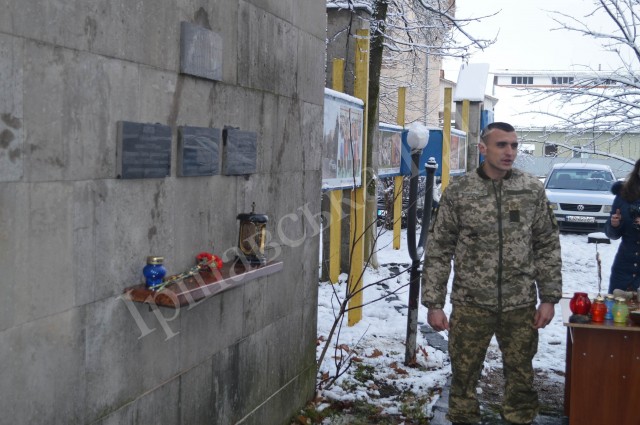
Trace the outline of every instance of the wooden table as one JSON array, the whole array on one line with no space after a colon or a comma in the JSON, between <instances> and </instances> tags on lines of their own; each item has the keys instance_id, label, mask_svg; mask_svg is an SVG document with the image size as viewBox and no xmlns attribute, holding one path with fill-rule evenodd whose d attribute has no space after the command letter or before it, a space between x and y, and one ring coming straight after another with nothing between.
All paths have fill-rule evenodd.
<instances>
[{"instance_id":1,"label":"wooden table","mask_svg":"<svg viewBox=\"0 0 640 425\"><path fill-rule=\"evenodd\" d=\"M589 323L585 324L569 323L571 312L569 308L569 298L564 298L560 301L563 317L563 321L567 329L565 391L564 414L568 416L570 425L640 425L640 327L632 324L618 325L609 320L602 323Z\"/></svg>"}]
</instances>

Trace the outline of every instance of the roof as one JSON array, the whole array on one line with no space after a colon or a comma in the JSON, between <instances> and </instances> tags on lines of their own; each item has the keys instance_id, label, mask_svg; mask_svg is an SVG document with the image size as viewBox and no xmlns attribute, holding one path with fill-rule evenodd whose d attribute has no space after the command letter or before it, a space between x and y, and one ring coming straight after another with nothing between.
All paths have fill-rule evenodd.
<instances>
[{"instance_id":1,"label":"roof","mask_svg":"<svg viewBox=\"0 0 640 425\"><path fill-rule=\"evenodd\" d=\"M450 80L446 78L442 77L441 76L440 81L441 87L449 85L455 88L456 84L457 84L456 81ZM491 95L491 94L486 93L484 94L485 100L489 99L487 100L496 101L493 103L496 103L500 99L496 97Z\"/></svg>"},{"instance_id":2,"label":"roof","mask_svg":"<svg viewBox=\"0 0 640 425\"><path fill-rule=\"evenodd\" d=\"M604 71L594 70L516 70L505 69L501 70L497 70L491 71L491 74L498 76L579 76L584 78L598 76L604 77L608 76L615 75L615 71L608 70Z\"/></svg>"},{"instance_id":3,"label":"roof","mask_svg":"<svg viewBox=\"0 0 640 425\"><path fill-rule=\"evenodd\" d=\"M483 63L472 63L461 66L453 95L453 100L456 101L468 100L481 102L485 100L485 94L488 78L489 64Z\"/></svg>"}]
</instances>

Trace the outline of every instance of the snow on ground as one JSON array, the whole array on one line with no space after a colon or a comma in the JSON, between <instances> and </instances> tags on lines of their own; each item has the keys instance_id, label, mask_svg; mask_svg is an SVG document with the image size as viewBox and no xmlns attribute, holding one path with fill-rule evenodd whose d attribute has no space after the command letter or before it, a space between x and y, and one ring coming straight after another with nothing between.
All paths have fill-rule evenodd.
<instances>
[{"instance_id":1,"label":"snow on ground","mask_svg":"<svg viewBox=\"0 0 640 425\"><path fill-rule=\"evenodd\" d=\"M376 405L389 414L397 413L402 407L395 398L398 391L410 391L425 404L425 414L429 417L439 394L438 389L444 386L450 373L448 358L446 354L428 345L421 332L418 332L418 367L404 367L407 316L407 306L410 257L407 250L406 231L402 231L401 250L392 249L392 232L382 230L378 242L378 260L382 266L378 270L366 269L363 281L365 285L382 282L364 291L364 303L380 298L385 299L365 305L362 320L349 328L345 316L344 323L333 338L319 371L325 379L335 376L340 358L347 356L355 361L346 372L339 376L333 385L323 384L320 394L329 399L347 401L363 400ZM601 258L602 293L606 293L612 262L620 241L612 241L608 244L587 243L587 235L561 234L563 269L563 293L570 295L577 290L594 294L598 293L598 270L596 256L596 248ZM534 360L534 367L547 371L550 378L564 381L563 376L553 372L564 373L565 359L566 329L563 325L560 307L556 305L556 314L552 322L540 332L539 350ZM344 296L347 276L342 274L338 284L321 283L319 288L318 335L321 342L316 349L319 358L336 316L340 301ZM501 367L499 355L488 355L485 361L485 368ZM363 381L361 374L364 366L375 366L374 378ZM419 316L419 326L426 322L426 309L420 305ZM382 391L381 382L391 383L395 388L395 392ZM495 337L489 350L499 352ZM444 309L449 314L452 307L448 302ZM446 339L446 332L440 334Z\"/></svg>"}]
</instances>

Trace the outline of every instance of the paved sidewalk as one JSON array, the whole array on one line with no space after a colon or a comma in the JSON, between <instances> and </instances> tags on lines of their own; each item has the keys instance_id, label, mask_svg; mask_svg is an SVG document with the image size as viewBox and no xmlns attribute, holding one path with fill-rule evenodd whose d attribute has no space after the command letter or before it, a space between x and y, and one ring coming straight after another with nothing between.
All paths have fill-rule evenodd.
<instances>
[{"instance_id":1,"label":"paved sidewalk","mask_svg":"<svg viewBox=\"0 0 640 425\"><path fill-rule=\"evenodd\" d=\"M446 419L445 416L447 412L449 393L449 385L447 384L442 393L440 398L436 403L433 409L434 416L429 423L432 425L451 425L451 422ZM497 413L486 408L486 406L481 406L482 412L482 425L504 425L505 423ZM554 417L539 415L532 424L537 425L568 425L568 418L564 417Z\"/></svg>"}]
</instances>

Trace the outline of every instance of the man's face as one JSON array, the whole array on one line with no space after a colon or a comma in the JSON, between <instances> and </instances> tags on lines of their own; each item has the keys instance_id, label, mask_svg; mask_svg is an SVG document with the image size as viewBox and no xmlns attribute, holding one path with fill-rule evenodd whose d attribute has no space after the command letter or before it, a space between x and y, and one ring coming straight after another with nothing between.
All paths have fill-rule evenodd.
<instances>
[{"instance_id":1,"label":"man's face","mask_svg":"<svg viewBox=\"0 0 640 425\"><path fill-rule=\"evenodd\" d=\"M506 132L499 129L492 129L486 136L484 141L479 144L480 151L484 157L484 169L488 176L492 178L501 178L511 169L516 158L518 145L516 132Z\"/></svg>"}]
</instances>

